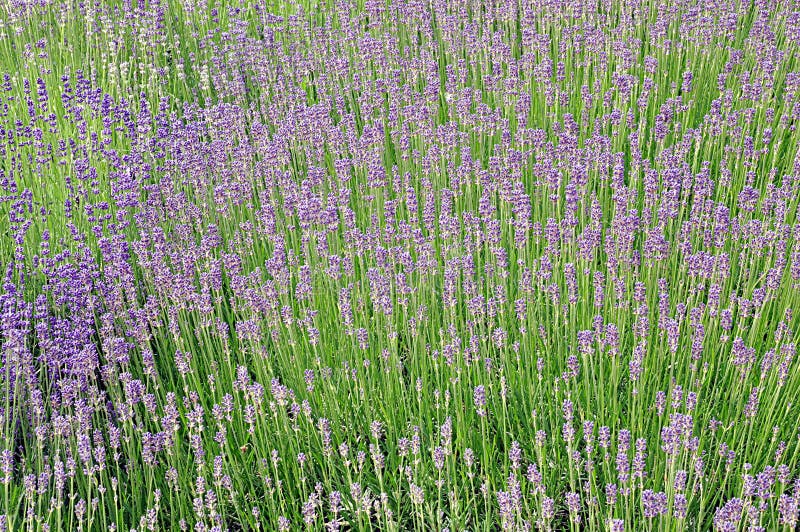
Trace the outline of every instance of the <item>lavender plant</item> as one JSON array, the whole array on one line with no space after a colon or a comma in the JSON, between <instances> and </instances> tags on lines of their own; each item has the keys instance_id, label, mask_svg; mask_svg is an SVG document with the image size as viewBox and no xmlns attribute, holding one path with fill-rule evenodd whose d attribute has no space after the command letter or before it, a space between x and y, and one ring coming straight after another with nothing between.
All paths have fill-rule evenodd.
<instances>
[{"instance_id":1,"label":"lavender plant","mask_svg":"<svg viewBox=\"0 0 800 532\"><path fill-rule=\"evenodd\" d=\"M796 360L800 297L800 132L800 5L799 0L630 2L453 0L139 1L13 0L0 10L0 531L470 530L750 531L795 530L800 516L800 376Z\"/></svg>"}]
</instances>

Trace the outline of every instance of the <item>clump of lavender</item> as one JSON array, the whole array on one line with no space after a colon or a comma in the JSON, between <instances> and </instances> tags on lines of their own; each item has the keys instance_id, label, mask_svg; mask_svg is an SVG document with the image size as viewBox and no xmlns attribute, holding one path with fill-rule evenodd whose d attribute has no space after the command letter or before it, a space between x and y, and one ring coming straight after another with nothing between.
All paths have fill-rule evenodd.
<instances>
[{"instance_id":1,"label":"clump of lavender","mask_svg":"<svg viewBox=\"0 0 800 532\"><path fill-rule=\"evenodd\" d=\"M796 3L502 3L489 2L259 2L11 2L0 23L0 530L562 530L792 530L800 514L800 373L796 371L800 259L800 135L796 126L800 104L800 19Z\"/></svg>"}]
</instances>

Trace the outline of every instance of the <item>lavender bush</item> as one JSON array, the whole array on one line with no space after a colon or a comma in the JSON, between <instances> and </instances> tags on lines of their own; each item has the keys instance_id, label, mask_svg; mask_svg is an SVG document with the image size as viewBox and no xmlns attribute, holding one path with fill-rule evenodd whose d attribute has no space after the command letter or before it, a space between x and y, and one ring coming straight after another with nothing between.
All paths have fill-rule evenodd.
<instances>
[{"instance_id":1,"label":"lavender bush","mask_svg":"<svg viewBox=\"0 0 800 532\"><path fill-rule=\"evenodd\" d=\"M800 375L796 353L800 298L800 133L800 3L796 0L582 1L406 0L252 1L13 0L0 7L0 501L0 531L444 530L794 531L800 514Z\"/></svg>"}]
</instances>

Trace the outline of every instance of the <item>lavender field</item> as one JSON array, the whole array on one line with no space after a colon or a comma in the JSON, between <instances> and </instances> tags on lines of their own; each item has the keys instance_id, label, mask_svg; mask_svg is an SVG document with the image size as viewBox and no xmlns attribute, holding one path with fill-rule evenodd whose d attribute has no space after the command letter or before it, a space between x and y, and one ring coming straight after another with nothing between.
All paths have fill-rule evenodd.
<instances>
[{"instance_id":1,"label":"lavender field","mask_svg":"<svg viewBox=\"0 0 800 532\"><path fill-rule=\"evenodd\" d=\"M517 0L7 0L0 13L0 531L437 531L795 531L800 517L800 222L800 0Z\"/></svg>"}]
</instances>

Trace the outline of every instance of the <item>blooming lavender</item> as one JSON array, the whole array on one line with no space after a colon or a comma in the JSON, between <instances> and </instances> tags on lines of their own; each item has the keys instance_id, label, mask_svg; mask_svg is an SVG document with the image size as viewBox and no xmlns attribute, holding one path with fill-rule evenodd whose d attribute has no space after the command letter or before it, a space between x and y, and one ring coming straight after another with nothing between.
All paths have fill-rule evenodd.
<instances>
[{"instance_id":1,"label":"blooming lavender","mask_svg":"<svg viewBox=\"0 0 800 532\"><path fill-rule=\"evenodd\" d=\"M0 530L457 530L794 529L800 511L797 339L800 280L800 134L796 126L800 104L800 19L796 2L546 2L505 4L491 1L167 2L10 2L0 24Z\"/></svg>"}]
</instances>

